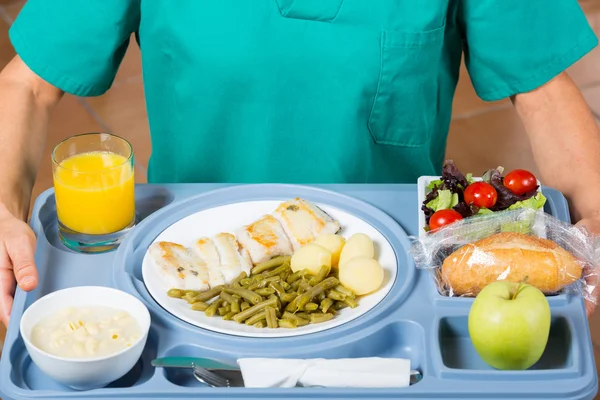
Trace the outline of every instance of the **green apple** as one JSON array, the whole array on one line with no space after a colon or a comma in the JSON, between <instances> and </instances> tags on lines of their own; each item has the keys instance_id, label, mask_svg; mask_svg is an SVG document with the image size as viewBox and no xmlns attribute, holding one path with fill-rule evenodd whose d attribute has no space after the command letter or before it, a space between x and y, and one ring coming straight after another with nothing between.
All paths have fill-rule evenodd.
<instances>
[{"instance_id":1,"label":"green apple","mask_svg":"<svg viewBox=\"0 0 600 400\"><path fill-rule=\"evenodd\" d=\"M468 323L469 335L478 354L491 367L501 370L524 370L534 365L541 357L547 344L550 330L551 314L548 302L544 294L536 287L523 283L515 283L504 281L497 281L486 286L478 295L474 301L469 312Z\"/></svg>"}]
</instances>

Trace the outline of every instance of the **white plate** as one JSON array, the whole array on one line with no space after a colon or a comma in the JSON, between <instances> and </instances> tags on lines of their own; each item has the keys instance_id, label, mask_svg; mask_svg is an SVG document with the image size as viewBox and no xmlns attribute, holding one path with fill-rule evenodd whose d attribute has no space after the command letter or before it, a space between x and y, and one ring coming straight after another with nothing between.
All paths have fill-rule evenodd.
<instances>
[{"instance_id":1,"label":"white plate","mask_svg":"<svg viewBox=\"0 0 600 400\"><path fill-rule=\"evenodd\" d=\"M376 306L389 292L396 278L397 270L397 261L395 253L389 242L380 232L367 222L342 210L322 204L315 203L333 218L338 220L343 228L340 234L347 238L354 233L363 233L369 236L374 242L377 259L385 270L384 281L378 291L360 298L358 307L353 309L347 308L340 311L332 320L318 324L311 324L294 329L276 328L278 329L257 328L230 321L226 321L219 317L206 317L204 313L191 310L190 305L183 300L170 298L166 293L170 288L156 272L154 265L147 252L144 257L142 268L143 279L150 294L165 310L184 321L205 329L226 334L251 337L288 337L314 333L333 328L349 322L361 316ZM254 201L229 204L201 211L180 220L163 231L154 241L169 241L187 245L199 237L212 236L221 232L232 232L239 227L251 223L265 214L272 213L282 201L288 200L283 198L281 201Z\"/></svg>"}]
</instances>

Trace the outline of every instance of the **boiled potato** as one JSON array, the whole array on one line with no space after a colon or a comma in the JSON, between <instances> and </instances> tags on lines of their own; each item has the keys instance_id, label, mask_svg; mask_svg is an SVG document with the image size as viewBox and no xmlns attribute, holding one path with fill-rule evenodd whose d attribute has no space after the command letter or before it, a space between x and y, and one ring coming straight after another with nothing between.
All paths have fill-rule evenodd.
<instances>
[{"instance_id":1,"label":"boiled potato","mask_svg":"<svg viewBox=\"0 0 600 400\"><path fill-rule=\"evenodd\" d=\"M303 246L295 252L291 259L291 268L293 272L305 269L309 270L312 275L317 275L323 265L331 267L331 263L332 255L330 251L314 242Z\"/></svg>"},{"instance_id":2,"label":"boiled potato","mask_svg":"<svg viewBox=\"0 0 600 400\"><path fill-rule=\"evenodd\" d=\"M341 252L339 260L339 265L341 265L356 257L361 257L374 258L374 245L370 237L365 234L358 233L349 237Z\"/></svg>"},{"instance_id":3,"label":"boiled potato","mask_svg":"<svg viewBox=\"0 0 600 400\"><path fill-rule=\"evenodd\" d=\"M323 234L325 235L318 236L314 242L314 243L323 247L330 251L332 255L331 264L332 267L337 267L339 260L341 252L346 242L345 238L339 235L333 234Z\"/></svg>"},{"instance_id":4,"label":"boiled potato","mask_svg":"<svg viewBox=\"0 0 600 400\"><path fill-rule=\"evenodd\" d=\"M352 291L357 295L364 295L376 291L382 284L384 277L384 270L378 261L372 258L363 256L359 256L353 258L345 263L340 265L339 270L339 277L340 283Z\"/></svg>"}]
</instances>

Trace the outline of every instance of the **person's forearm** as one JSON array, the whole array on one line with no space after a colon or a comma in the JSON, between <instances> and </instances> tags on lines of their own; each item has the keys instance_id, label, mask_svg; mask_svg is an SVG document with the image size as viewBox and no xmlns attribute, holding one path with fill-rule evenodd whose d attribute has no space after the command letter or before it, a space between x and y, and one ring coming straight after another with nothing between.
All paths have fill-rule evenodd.
<instances>
[{"instance_id":1,"label":"person's forearm","mask_svg":"<svg viewBox=\"0 0 600 400\"><path fill-rule=\"evenodd\" d=\"M561 191L569 200L574 220L600 216L600 131L596 122L579 90L567 74L562 74L546 85L532 92L517 95L512 99L524 124L529 137L536 164L539 168L543 184L553 187Z\"/></svg>"},{"instance_id":2,"label":"person's forearm","mask_svg":"<svg viewBox=\"0 0 600 400\"><path fill-rule=\"evenodd\" d=\"M61 97L43 87L38 87L37 79L32 79L31 73L19 59L12 61L0 74L0 158L2 165L0 172L0 207L4 206L16 217L23 219L27 218L31 194L45 144L47 127L50 109Z\"/></svg>"}]
</instances>

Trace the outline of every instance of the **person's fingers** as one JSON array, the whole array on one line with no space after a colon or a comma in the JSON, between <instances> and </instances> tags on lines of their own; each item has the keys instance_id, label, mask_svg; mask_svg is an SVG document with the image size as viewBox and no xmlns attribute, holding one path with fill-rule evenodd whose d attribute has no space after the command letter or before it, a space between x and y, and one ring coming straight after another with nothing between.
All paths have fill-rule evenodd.
<instances>
[{"instance_id":1,"label":"person's fingers","mask_svg":"<svg viewBox=\"0 0 600 400\"><path fill-rule=\"evenodd\" d=\"M37 286L38 278L38 273L35 264L35 238L32 232L28 232L8 239L7 238L5 243L7 252L11 262L15 277L20 288L25 291L33 290Z\"/></svg>"},{"instance_id":2,"label":"person's fingers","mask_svg":"<svg viewBox=\"0 0 600 400\"><path fill-rule=\"evenodd\" d=\"M0 245L0 320L7 326L8 326L10 314L12 309L13 299L16 284L14 275L10 261L3 245Z\"/></svg>"}]
</instances>

